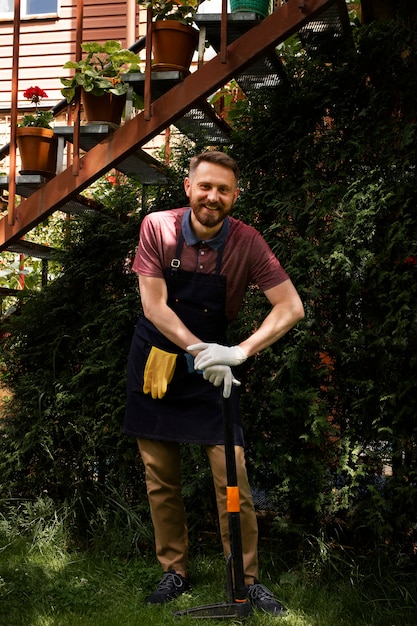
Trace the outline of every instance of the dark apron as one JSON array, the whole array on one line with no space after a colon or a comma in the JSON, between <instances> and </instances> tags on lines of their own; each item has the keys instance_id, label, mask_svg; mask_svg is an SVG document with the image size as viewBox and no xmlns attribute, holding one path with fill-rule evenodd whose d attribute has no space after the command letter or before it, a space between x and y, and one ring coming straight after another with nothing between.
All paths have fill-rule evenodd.
<instances>
[{"instance_id":1,"label":"dark apron","mask_svg":"<svg viewBox=\"0 0 417 626\"><path fill-rule=\"evenodd\" d=\"M127 381L127 403L123 431L131 435L158 440L213 445L224 443L221 394L223 387L215 387L196 372L190 373L183 351L159 332L149 320L141 316L136 326L129 355ZM184 239L181 231L175 258L164 272L168 291L168 304L188 328L203 341L226 343L227 320L225 314L226 292L226 277L220 274L223 251L223 246L218 252L216 274L203 274L184 271L180 267L180 260ZM143 394L143 374L147 358L152 346L178 354L175 372L166 394L162 399L152 399L151 394ZM234 387L231 397L231 402L236 444L243 445L243 437L239 413L239 394Z\"/></svg>"}]
</instances>

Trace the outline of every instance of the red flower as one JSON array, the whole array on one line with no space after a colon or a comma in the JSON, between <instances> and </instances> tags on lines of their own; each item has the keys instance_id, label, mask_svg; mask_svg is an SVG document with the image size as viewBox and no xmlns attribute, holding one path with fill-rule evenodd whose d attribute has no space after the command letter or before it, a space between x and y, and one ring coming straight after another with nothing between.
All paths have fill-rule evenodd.
<instances>
[{"instance_id":1,"label":"red flower","mask_svg":"<svg viewBox=\"0 0 417 626\"><path fill-rule=\"evenodd\" d=\"M37 86L33 87L31 87L26 90L23 94L24 97L32 102L37 103L43 98L44 98L48 97L47 93L42 89Z\"/></svg>"},{"instance_id":2,"label":"red flower","mask_svg":"<svg viewBox=\"0 0 417 626\"><path fill-rule=\"evenodd\" d=\"M35 111L34 115L30 114L25 114L19 124L19 127L30 127L28 126L47 128L51 129L50 123L53 121L53 111L41 111L39 104L42 99L48 97L47 93L40 87L36 86L28 88L24 91L23 96L32 102L35 107Z\"/></svg>"},{"instance_id":3,"label":"red flower","mask_svg":"<svg viewBox=\"0 0 417 626\"><path fill-rule=\"evenodd\" d=\"M399 265L404 265L413 266L417 265L417 256L410 256L401 261L399 260L395 262Z\"/></svg>"}]
</instances>

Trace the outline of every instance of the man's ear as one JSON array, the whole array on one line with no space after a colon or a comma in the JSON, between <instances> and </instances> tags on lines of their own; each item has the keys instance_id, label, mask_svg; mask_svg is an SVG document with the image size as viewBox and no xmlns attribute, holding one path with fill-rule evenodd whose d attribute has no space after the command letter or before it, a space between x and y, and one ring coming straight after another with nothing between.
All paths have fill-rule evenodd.
<instances>
[{"instance_id":1,"label":"man's ear","mask_svg":"<svg viewBox=\"0 0 417 626\"><path fill-rule=\"evenodd\" d=\"M190 184L190 180L187 176L184 180L184 186L185 192L187 196L188 197L189 197L191 182Z\"/></svg>"},{"instance_id":2,"label":"man's ear","mask_svg":"<svg viewBox=\"0 0 417 626\"><path fill-rule=\"evenodd\" d=\"M241 188L237 187L234 194L234 202L232 203L235 203L240 193L240 189Z\"/></svg>"}]
</instances>

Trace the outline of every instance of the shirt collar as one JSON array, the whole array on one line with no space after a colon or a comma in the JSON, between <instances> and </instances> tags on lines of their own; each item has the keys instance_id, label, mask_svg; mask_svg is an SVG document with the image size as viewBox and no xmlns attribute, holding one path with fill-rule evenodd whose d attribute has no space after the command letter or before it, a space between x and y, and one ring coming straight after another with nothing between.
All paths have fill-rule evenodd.
<instances>
[{"instance_id":1,"label":"shirt collar","mask_svg":"<svg viewBox=\"0 0 417 626\"><path fill-rule=\"evenodd\" d=\"M182 220L182 231L185 241L188 246L192 246L202 241L197 238L191 227L191 208L184 213ZM214 250L219 250L225 242L229 231L229 218L226 216L221 229L212 239L203 241Z\"/></svg>"}]
</instances>

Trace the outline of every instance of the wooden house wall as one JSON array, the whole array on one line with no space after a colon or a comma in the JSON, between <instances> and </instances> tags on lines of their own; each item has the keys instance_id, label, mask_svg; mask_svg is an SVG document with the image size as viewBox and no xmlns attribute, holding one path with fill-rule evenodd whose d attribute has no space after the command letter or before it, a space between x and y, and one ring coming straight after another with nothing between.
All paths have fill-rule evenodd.
<instances>
[{"instance_id":1,"label":"wooden house wall","mask_svg":"<svg viewBox=\"0 0 417 626\"><path fill-rule=\"evenodd\" d=\"M46 91L48 98L41 104L52 106L62 100L60 76L71 75L71 70L62 70L65 61L75 58L76 16L77 0L61 0L58 18L22 20L20 30L18 106L21 111L32 109L22 94L28 87L37 85ZM83 41L102 41L113 39L120 41L125 48L133 42L126 42L128 0L84 0ZM0 114L7 115L11 105L12 57L13 47L13 20L0 20ZM139 9L135 5L135 33L139 32L137 24Z\"/></svg>"}]
</instances>

